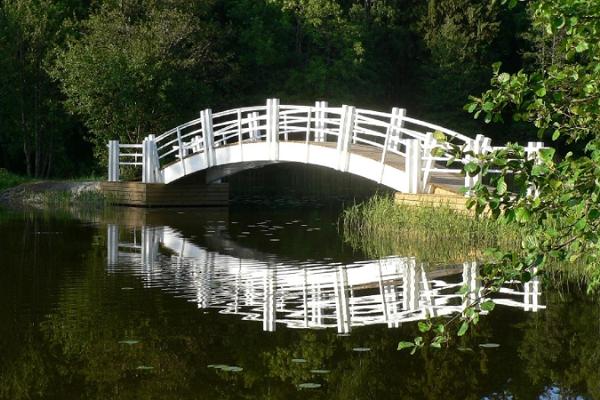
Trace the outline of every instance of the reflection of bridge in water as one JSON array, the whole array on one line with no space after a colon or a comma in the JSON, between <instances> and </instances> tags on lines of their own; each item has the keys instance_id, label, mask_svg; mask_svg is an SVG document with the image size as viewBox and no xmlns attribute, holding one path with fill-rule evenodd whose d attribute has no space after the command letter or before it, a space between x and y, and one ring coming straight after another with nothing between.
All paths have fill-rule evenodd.
<instances>
[{"instance_id":1,"label":"reflection of bridge in water","mask_svg":"<svg viewBox=\"0 0 600 400\"><path fill-rule=\"evenodd\" d=\"M390 327L398 327L404 322L424 319L428 315L435 317L461 312L464 308L461 296L455 292L466 284L473 300L480 290L477 262L468 262L452 267L432 269L410 257L393 257L344 265L339 263L315 262L293 262L238 246L229 239L220 239L218 227L211 240L221 240L223 248L233 254L243 254L241 257L210 251L181 236L176 230L166 226L146 226L125 230L114 224L108 224L108 272L133 272L142 278L146 287L158 287L197 303L201 309L213 308L224 314L238 314L247 320L262 321L264 331L275 331L277 322L292 328L320 328L337 327L338 333L349 333L353 327L375 324L386 324ZM493 299L496 303L535 311L545 307L539 304L541 294L539 281L535 279L523 285L512 285L501 290L500 296Z\"/></svg>"}]
</instances>

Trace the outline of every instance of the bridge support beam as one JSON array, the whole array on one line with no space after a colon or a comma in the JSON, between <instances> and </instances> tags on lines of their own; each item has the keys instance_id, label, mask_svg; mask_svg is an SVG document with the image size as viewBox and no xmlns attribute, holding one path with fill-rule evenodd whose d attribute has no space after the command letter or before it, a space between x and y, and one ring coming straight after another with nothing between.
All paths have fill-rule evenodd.
<instances>
[{"instance_id":1,"label":"bridge support beam","mask_svg":"<svg viewBox=\"0 0 600 400\"><path fill-rule=\"evenodd\" d=\"M355 113L355 107L351 106L343 105L337 144L338 160L338 170L344 172L348 171L352 136L353 136Z\"/></svg>"},{"instance_id":2,"label":"bridge support beam","mask_svg":"<svg viewBox=\"0 0 600 400\"><path fill-rule=\"evenodd\" d=\"M272 98L274 99L267 99L266 110L267 115L266 126L266 142L268 143L269 153L269 160L278 160L279 156L279 99Z\"/></svg>"},{"instance_id":3,"label":"bridge support beam","mask_svg":"<svg viewBox=\"0 0 600 400\"><path fill-rule=\"evenodd\" d=\"M422 180L422 165L423 153L421 144L418 139L411 139L409 140L405 140L406 154L406 162L405 169L407 176L407 192L412 194L421 193L423 189Z\"/></svg>"},{"instance_id":4,"label":"bridge support beam","mask_svg":"<svg viewBox=\"0 0 600 400\"><path fill-rule=\"evenodd\" d=\"M536 163L540 163L542 161L539 159L535 159L538 155L540 150L544 147L544 142L528 142L526 149L527 159L534 159ZM533 185L528 188L527 192L529 196L538 197L539 195L539 190Z\"/></svg>"},{"instance_id":5,"label":"bridge support beam","mask_svg":"<svg viewBox=\"0 0 600 400\"><path fill-rule=\"evenodd\" d=\"M317 142L327 142L326 124L327 112L324 110L328 108L328 102L324 101L316 101L315 104L316 111L315 112L315 135L314 140Z\"/></svg>"},{"instance_id":6,"label":"bridge support beam","mask_svg":"<svg viewBox=\"0 0 600 400\"><path fill-rule=\"evenodd\" d=\"M154 135L150 135L144 139L142 150L142 183L162 183L162 176L160 172L160 168L156 143Z\"/></svg>"},{"instance_id":7,"label":"bridge support beam","mask_svg":"<svg viewBox=\"0 0 600 400\"><path fill-rule=\"evenodd\" d=\"M216 158L214 144L213 126L212 119L212 109L206 109L200 112L201 123L203 135L203 143L207 166L208 168L212 167L216 165Z\"/></svg>"},{"instance_id":8,"label":"bridge support beam","mask_svg":"<svg viewBox=\"0 0 600 400\"><path fill-rule=\"evenodd\" d=\"M120 178L120 170L119 163L120 155L119 140L110 140L108 147L108 182L118 182Z\"/></svg>"},{"instance_id":9,"label":"bridge support beam","mask_svg":"<svg viewBox=\"0 0 600 400\"><path fill-rule=\"evenodd\" d=\"M404 118L406 114L406 109L398 108L394 107L391 114L389 132L390 130L390 136L388 142L388 148L392 150L397 150L399 145L402 134L401 130L404 125Z\"/></svg>"},{"instance_id":10,"label":"bridge support beam","mask_svg":"<svg viewBox=\"0 0 600 400\"><path fill-rule=\"evenodd\" d=\"M483 154L487 152L490 147L491 143L491 139L484 136L479 133L474 140L473 139L467 150L472 151L476 155ZM481 173L471 177L467 174L465 178L466 195L467 197L472 195L472 190L481 180ZM467 156L466 163L472 161L475 157Z\"/></svg>"}]
</instances>

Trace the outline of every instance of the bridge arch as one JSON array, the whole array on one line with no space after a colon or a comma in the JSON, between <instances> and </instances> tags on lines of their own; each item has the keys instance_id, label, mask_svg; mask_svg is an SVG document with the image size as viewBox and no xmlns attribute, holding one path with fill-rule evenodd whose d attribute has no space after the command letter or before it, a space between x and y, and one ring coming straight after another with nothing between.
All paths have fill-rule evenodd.
<instances>
[{"instance_id":1,"label":"bridge arch","mask_svg":"<svg viewBox=\"0 0 600 400\"><path fill-rule=\"evenodd\" d=\"M471 138L440 126L408 117L404 109L394 108L388 113L357 108L353 106L332 107L320 100L314 106L294 105L281 105L278 99L268 99L266 105L233 109L215 113L208 109L202 111L199 118L187 122L157 136L149 134L141 144L121 144L117 141L109 141L109 181L119 181L119 167L126 165L142 166L142 182L168 184L200 171L206 171L208 182L236 172L272 163L290 162L317 165L360 176L400 192L409 193L430 193L433 184L457 189L463 186L471 188L480 177L464 177L460 163L470 162L469 158L455 161L456 167L449 168L445 165L451 158L449 140L475 153L493 150L490 139L481 135ZM437 141L442 135L447 140Z\"/></svg>"}]
</instances>

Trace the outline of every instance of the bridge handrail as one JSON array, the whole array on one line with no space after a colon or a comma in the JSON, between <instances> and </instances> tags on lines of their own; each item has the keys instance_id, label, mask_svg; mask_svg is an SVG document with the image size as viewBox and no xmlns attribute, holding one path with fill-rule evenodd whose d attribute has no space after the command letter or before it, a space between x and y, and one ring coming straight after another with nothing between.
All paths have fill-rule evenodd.
<instances>
[{"instance_id":1,"label":"bridge handrail","mask_svg":"<svg viewBox=\"0 0 600 400\"><path fill-rule=\"evenodd\" d=\"M110 141L109 180L118 180L118 165L143 166L143 182L163 182L164 168L179 161L185 175L185 158L192 154L204 153L206 168L217 165L215 149L219 147L256 142L274 143L291 141L309 143L327 142L334 143L339 159L337 168L347 170L352 145L367 146L377 150L371 153L372 160L380 155L381 181L387 157L394 157L396 168L404 168L406 175L416 174L417 178L411 178L411 190L427 190L432 173L463 174L463 168L440 164L452 160L457 164L465 164L475 159L471 155L457 161L452 158L450 143L459 145L476 153L485 153L503 148L491 145L490 140L480 135L472 138L441 126L406 116L404 109L393 108L391 112L386 112L348 106L331 107L325 102L317 102L313 105L280 104L278 99L269 99L266 105L243 107L225 110L214 113L209 109L201 111L200 116L166 131L155 137L151 134L140 144L121 144ZM466 176L464 186L471 187L480 178ZM434 138L436 131L446 135L447 142L439 143ZM528 153L537 151L542 147L539 143L534 147L528 147ZM442 148L442 154L432 155L433 148ZM415 179L421 183L414 184Z\"/></svg>"}]
</instances>

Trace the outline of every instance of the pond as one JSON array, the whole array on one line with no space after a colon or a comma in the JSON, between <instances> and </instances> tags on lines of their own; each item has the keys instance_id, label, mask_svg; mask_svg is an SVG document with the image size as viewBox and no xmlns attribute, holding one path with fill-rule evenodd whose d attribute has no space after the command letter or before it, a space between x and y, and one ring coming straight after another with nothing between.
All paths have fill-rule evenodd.
<instances>
[{"instance_id":1,"label":"pond","mask_svg":"<svg viewBox=\"0 0 600 400\"><path fill-rule=\"evenodd\" d=\"M477 290L477 262L468 259L454 265L429 265L405 253L374 260L346 245L338 232L339 208L267 208L255 206L226 209L107 209L97 212L76 210L50 211L0 211L0 399L534 399L591 399L600 397L600 305L576 287L551 288L542 281L508 285L495 299L498 306L452 348L440 350L428 348L414 355L396 350L398 342L417 335L417 322L429 315L447 319L463 308L456 291L464 284Z\"/></svg>"}]
</instances>

